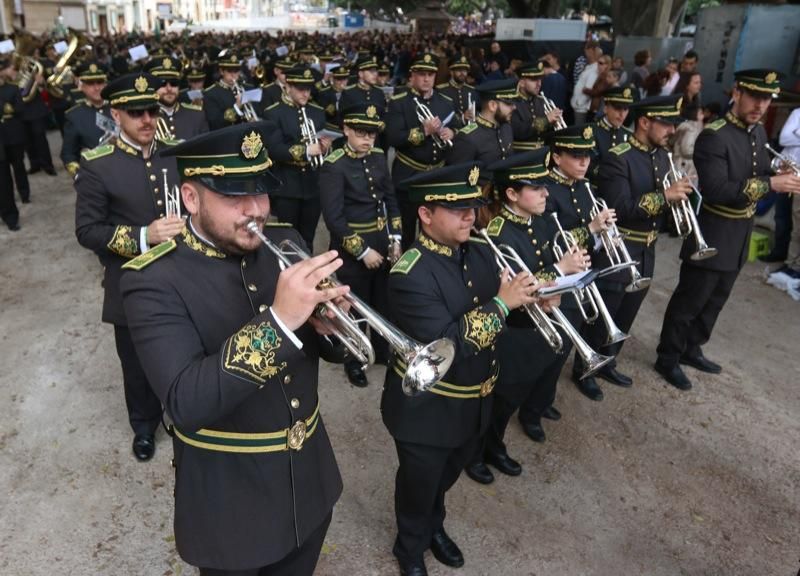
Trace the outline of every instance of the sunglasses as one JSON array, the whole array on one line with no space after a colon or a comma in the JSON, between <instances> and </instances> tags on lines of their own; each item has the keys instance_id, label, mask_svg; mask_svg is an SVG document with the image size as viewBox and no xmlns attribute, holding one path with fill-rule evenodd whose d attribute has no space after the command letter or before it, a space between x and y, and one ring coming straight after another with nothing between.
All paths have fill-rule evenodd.
<instances>
[{"instance_id":1,"label":"sunglasses","mask_svg":"<svg viewBox=\"0 0 800 576\"><path fill-rule=\"evenodd\" d=\"M142 117L146 113L152 118L158 117L160 114L160 107L151 107L153 108L127 110L126 113L132 118L137 119Z\"/></svg>"},{"instance_id":2,"label":"sunglasses","mask_svg":"<svg viewBox=\"0 0 800 576\"><path fill-rule=\"evenodd\" d=\"M164 86L179 87L181 81L177 80L164 80L163 83Z\"/></svg>"}]
</instances>

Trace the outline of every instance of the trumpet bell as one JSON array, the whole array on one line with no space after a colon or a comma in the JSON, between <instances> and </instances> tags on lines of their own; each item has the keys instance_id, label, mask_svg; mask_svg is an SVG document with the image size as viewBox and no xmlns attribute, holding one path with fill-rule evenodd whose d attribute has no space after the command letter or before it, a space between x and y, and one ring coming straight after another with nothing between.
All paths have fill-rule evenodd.
<instances>
[{"instance_id":1,"label":"trumpet bell","mask_svg":"<svg viewBox=\"0 0 800 576\"><path fill-rule=\"evenodd\" d=\"M452 341L448 339L438 339L424 346L415 347L413 359L409 362L402 383L402 391L408 396L416 396L429 390L443 377L449 369L455 357L455 347Z\"/></svg>"},{"instance_id":2,"label":"trumpet bell","mask_svg":"<svg viewBox=\"0 0 800 576\"><path fill-rule=\"evenodd\" d=\"M646 289L650 286L651 282L651 278L647 277L641 277L641 276L631 281L632 282L625 287L625 293L631 293L640 291Z\"/></svg>"},{"instance_id":3,"label":"trumpet bell","mask_svg":"<svg viewBox=\"0 0 800 576\"><path fill-rule=\"evenodd\" d=\"M697 261L708 259L717 255L718 251L717 249L713 247L706 246L700 248L690 256L690 260Z\"/></svg>"},{"instance_id":4,"label":"trumpet bell","mask_svg":"<svg viewBox=\"0 0 800 576\"><path fill-rule=\"evenodd\" d=\"M589 356L582 356L582 360L586 368L579 379L582 380L587 378L593 375L607 364L613 360L613 356L608 356L602 355L593 351Z\"/></svg>"}]
</instances>

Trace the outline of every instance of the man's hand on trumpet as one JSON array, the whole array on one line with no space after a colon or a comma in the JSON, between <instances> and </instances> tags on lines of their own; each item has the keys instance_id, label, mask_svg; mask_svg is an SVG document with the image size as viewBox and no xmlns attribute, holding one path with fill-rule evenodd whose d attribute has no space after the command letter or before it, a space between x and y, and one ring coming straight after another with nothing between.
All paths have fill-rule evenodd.
<instances>
[{"instance_id":1,"label":"man's hand on trumpet","mask_svg":"<svg viewBox=\"0 0 800 576\"><path fill-rule=\"evenodd\" d=\"M783 173L770 177L770 187L774 190L779 193L800 194L800 177L796 176L793 172L789 173Z\"/></svg>"},{"instance_id":2,"label":"man's hand on trumpet","mask_svg":"<svg viewBox=\"0 0 800 576\"><path fill-rule=\"evenodd\" d=\"M612 225L616 223L616 213L614 209L606 208L597 214L593 220L589 223L588 228L592 234L599 234L603 231L608 230Z\"/></svg>"},{"instance_id":3,"label":"man's hand on trumpet","mask_svg":"<svg viewBox=\"0 0 800 576\"><path fill-rule=\"evenodd\" d=\"M688 199L688 197L693 191L691 183L688 178L683 178L676 181L668 188L664 190L664 194L667 201L671 203L677 203Z\"/></svg>"},{"instance_id":4,"label":"man's hand on trumpet","mask_svg":"<svg viewBox=\"0 0 800 576\"><path fill-rule=\"evenodd\" d=\"M588 253L585 249L575 249L564 254L557 264L558 269L565 275L579 273L591 266L591 259Z\"/></svg>"}]
</instances>

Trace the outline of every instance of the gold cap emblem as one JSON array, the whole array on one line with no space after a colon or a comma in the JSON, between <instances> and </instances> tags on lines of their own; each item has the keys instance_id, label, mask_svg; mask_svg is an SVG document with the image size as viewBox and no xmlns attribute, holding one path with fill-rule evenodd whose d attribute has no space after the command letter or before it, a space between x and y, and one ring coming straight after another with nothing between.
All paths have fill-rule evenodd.
<instances>
[{"instance_id":1,"label":"gold cap emblem","mask_svg":"<svg viewBox=\"0 0 800 576\"><path fill-rule=\"evenodd\" d=\"M139 76L134 83L134 87L136 91L140 93L144 93L148 89L149 85L147 79L143 76Z\"/></svg>"},{"instance_id":2,"label":"gold cap emblem","mask_svg":"<svg viewBox=\"0 0 800 576\"><path fill-rule=\"evenodd\" d=\"M584 128L582 135L583 135L583 139L588 140L592 138L593 136L593 132L591 127L588 126Z\"/></svg>"},{"instance_id":3,"label":"gold cap emblem","mask_svg":"<svg viewBox=\"0 0 800 576\"><path fill-rule=\"evenodd\" d=\"M681 110L683 101L683 97L681 97L677 100L676 104L676 108L677 110Z\"/></svg>"},{"instance_id":4,"label":"gold cap emblem","mask_svg":"<svg viewBox=\"0 0 800 576\"><path fill-rule=\"evenodd\" d=\"M768 84L772 84L776 82L777 78L777 74L774 72L769 72L765 77L765 82Z\"/></svg>"},{"instance_id":5,"label":"gold cap emblem","mask_svg":"<svg viewBox=\"0 0 800 576\"><path fill-rule=\"evenodd\" d=\"M230 57L230 62L234 63L238 62L238 60L235 54L232 54Z\"/></svg>"},{"instance_id":6,"label":"gold cap emblem","mask_svg":"<svg viewBox=\"0 0 800 576\"><path fill-rule=\"evenodd\" d=\"M260 134L252 130L251 133L245 136L241 145L241 152L246 159L251 160L257 157L263 148L263 143Z\"/></svg>"},{"instance_id":7,"label":"gold cap emblem","mask_svg":"<svg viewBox=\"0 0 800 576\"><path fill-rule=\"evenodd\" d=\"M431 55L427 53L424 56L423 61L427 63L430 63L432 60Z\"/></svg>"},{"instance_id":8,"label":"gold cap emblem","mask_svg":"<svg viewBox=\"0 0 800 576\"><path fill-rule=\"evenodd\" d=\"M623 97L628 98L630 98L632 95L631 89L629 88L625 88L623 92Z\"/></svg>"},{"instance_id":9,"label":"gold cap emblem","mask_svg":"<svg viewBox=\"0 0 800 576\"><path fill-rule=\"evenodd\" d=\"M478 166L473 166L469 173L468 178L468 182L470 186L475 186L479 180L480 170Z\"/></svg>"},{"instance_id":10,"label":"gold cap emblem","mask_svg":"<svg viewBox=\"0 0 800 576\"><path fill-rule=\"evenodd\" d=\"M98 68L96 64L93 63L89 65L88 71L91 73L96 73L98 70Z\"/></svg>"},{"instance_id":11,"label":"gold cap emblem","mask_svg":"<svg viewBox=\"0 0 800 576\"><path fill-rule=\"evenodd\" d=\"M311 78L312 74L310 70L306 69L303 74L303 77L306 78Z\"/></svg>"},{"instance_id":12,"label":"gold cap emblem","mask_svg":"<svg viewBox=\"0 0 800 576\"><path fill-rule=\"evenodd\" d=\"M12 104L8 102L4 104L3 110L4 114L13 114L14 112L14 108Z\"/></svg>"},{"instance_id":13,"label":"gold cap emblem","mask_svg":"<svg viewBox=\"0 0 800 576\"><path fill-rule=\"evenodd\" d=\"M377 114L377 110L375 106L371 105L367 107L366 112L366 116L369 118L374 118Z\"/></svg>"},{"instance_id":14,"label":"gold cap emblem","mask_svg":"<svg viewBox=\"0 0 800 576\"><path fill-rule=\"evenodd\" d=\"M171 69L172 67L172 61L168 58L164 58L162 62L162 67L165 69Z\"/></svg>"}]
</instances>

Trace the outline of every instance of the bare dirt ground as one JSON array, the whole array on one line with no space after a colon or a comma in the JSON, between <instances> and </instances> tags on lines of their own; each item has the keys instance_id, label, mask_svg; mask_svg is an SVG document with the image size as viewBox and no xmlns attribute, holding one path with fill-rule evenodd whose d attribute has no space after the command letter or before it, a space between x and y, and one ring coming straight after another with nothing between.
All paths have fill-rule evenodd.
<instances>
[{"instance_id":1,"label":"bare dirt ground","mask_svg":"<svg viewBox=\"0 0 800 576\"><path fill-rule=\"evenodd\" d=\"M466 566L456 572L427 557L432 575L752 575L794 576L800 556L800 459L798 455L800 305L761 281L762 264L746 266L705 353L726 368L721 376L709 376L687 368L695 389L682 394L661 381L652 368L664 308L677 279L677 240L661 237L656 279L621 358L620 367L636 379L628 391L605 384L606 400L597 404L582 397L564 374L555 403L565 416L559 423L546 422L547 443L532 444L514 423L510 428L510 450L524 465L523 475L482 487L463 476L449 495L447 529L465 552ZM195 570L179 561L173 540L171 445L162 434L154 461L144 464L134 461L111 327L100 324L101 272L96 258L77 244L73 231L74 190L63 170L58 177L32 176L33 204L21 206L22 232L0 231L0 319L0 491L0 575L194 575ZM378 410L383 368L370 368L370 388L351 388L339 366L323 365L321 372L322 407L345 484L316 574L324 576L397 574L391 550L394 533L392 497L396 457ZM55 134L51 146L57 154L61 142Z\"/></svg>"}]
</instances>

